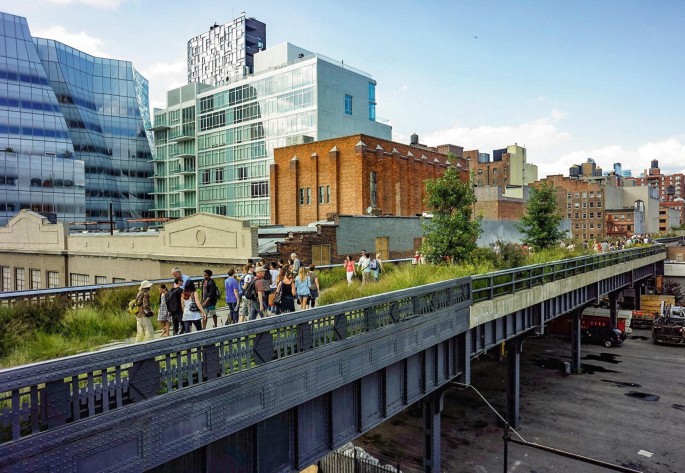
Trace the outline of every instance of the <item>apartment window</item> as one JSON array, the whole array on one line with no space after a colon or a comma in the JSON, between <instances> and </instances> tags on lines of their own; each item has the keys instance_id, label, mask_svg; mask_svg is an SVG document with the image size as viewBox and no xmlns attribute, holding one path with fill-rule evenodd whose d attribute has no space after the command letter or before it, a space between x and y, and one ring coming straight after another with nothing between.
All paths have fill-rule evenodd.
<instances>
[{"instance_id":1,"label":"apartment window","mask_svg":"<svg viewBox=\"0 0 685 473\"><path fill-rule=\"evenodd\" d=\"M596 206L596 208L601 208L602 206L601 201L597 201Z\"/></svg>"},{"instance_id":2,"label":"apartment window","mask_svg":"<svg viewBox=\"0 0 685 473\"><path fill-rule=\"evenodd\" d=\"M587 219L587 214L585 213L582 214L582 219Z\"/></svg>"},{"instance_id":3,"label":"apartment window","mask_svg":"<svg viewBox=\"0 0 685 473\"><path fill-rule=\"evenodd\" d=\"M329 243L324 245L312 245L311 249L312 251L312 264L317 265L315 266L327 265L331 263L331 251Z\"/></svg>"},{"instance_id":4,"label":"apartment window","mask_svg":"<svg viewBox=\"0 0 685 473\"><path fill-rule=\"evenodd\" d=\"M89 275L85 274L74 273L70 273L70 286L80 286L89 285Z\"/></svg>"},{"instance_id":5,"label":"apartment window","mask_svg":"<svg viewBox=\"0 0 685 473\"><path fill-rule=\"evenodd\" d=\"M582 192L582 197L583 199L587 198L587 192Z\"/></svg>"},{"instance_id":6,"label":"apartment window","mask_svg":"<svg viewBox=\"0 0 685 473\"><path fill-rule=\"evenodd\" d=\"M204 170L203 169L201 182L205 185L210 183L211 178L211 174L210 170Z\"/></svg>"},{"instance_id":7,"label":"apartment window","mask_svg":"<svg viewBox=\"0 0 685 473\"><path fill-rule=\"evenodd\" d=\"M103 285L107 284L107 277L105 276L95 276L95 284L98 285Z\"/></svg>"},{"instance_id":8,"label":"apartment window","mask_svg":"<svg viewBox=\"0 0 685 473\"><path fill-rule=\"evenodd\" d=\"M567 193L567 199L571 199L572 198L572 194L571 193Z\"/></svg>"},{"instance_id":9,"label":"apartment window","mask_svg":"<svg viewBox=\"0 0 685 473\"><path fill-rule=\"evenodd\" d=\"M594 207L594 202L592 201L589 202L589 207L592 208Z\"/></svg>"},{"instance_id":10,"label":"apartment window","mask_svg":"<svg viewBox=\"0 0 685 473\"><path fill-rule=\"evenodd\" d=\"M59 273L55 271L47 271L48 288L55 288L59 287Z\"/></svg>"},{"instance_id":11,"label":"apartment window","mask_svg":"<svg viewBox=\"0 0 685 473\"><path fill-rule=\"evenodd\" d=\"M582 208L587 208L587 202L582 202Z\"/></svg>"},{"instance_id":12,"label":"apartment window","mask_svg":"<svg viewBox=\"0 0 685 473\"><path fill-rule=\"evenodd\" d=\"M574 203L574 208L578 209L579 207L580 209L580 204L577 202Z\"/></svg>"},{"instance_id":13,"label":"apartment window","mask_svg":"<svg viewBox=\"0 0 685 473\"><path fill-rule=\"evenodd\" d=\"M30 272L30 279L31 289L35 290L41 288L41 270L37 269L31 269Z\"/></svg>"},{"instance_id":14,"label":"apartment window","mask_svg":"<svg viewBox=\"0 0 685 473\"><path fill-rule=\"evenodd\" d=\"M574 198L579 198L580 194L577 192L574 193Z\"/></svg>"},{"instance_id":15,"label":"apartment window","mask_svg":"<svg viewBox=\"0 0 685 473\"><path fill-rule=\"evenodd\" d=\"M584 231L587 227L587 226L584 222L582 225L582 229L584 229Z\"/></svg>"},{"instance_id":16,"label":"apartment window","mask_svg":"<svg viewBox=\"0 0 685 473\"><path fill-rule=\"evenodd\" d=\"M238 167L238 175L237 179L240 180L247 180L248 178L248 168L246 167Z\"/></svg>"},{"instance_id":17,"label":"apartment window","mask_svg":"<svg viewBox=\"0 0 685 473\"><path fill-rule=\"evenodd\" d=\"M256 182L251 182L251 197L253 198L264 197L268 197L269 193L268 192L268 181L260 181Z\"/></svg>"},{"instance_id":18,"label":"apartment window","mask_svg":"<svg viewBox=\"0 0 685 473\"><path fill-rule=\"evenodd\" d=\"M318 193L318 203L321 204L326 204L330 203L330 186L319 186Z\"/></svg>"},{"instance_id":19,"label":"apartment window","mask_svg":"<svg viewBox=\"0 0 685 473\"><path fill-rule=\"evenodd\" d=\"M578 219L579 218L579 214L580 213L576 212L575 211L574 218Z\"/></svg>"},{"instance_id":20,"label":"apartment window","mask_svg":"<svg viewBox=\"0 0 685 473\"><path fill-rule=\"evenodd\" d=\"M116 284L117 283L124 283L125 281L125 279L123 278L119 278L113 277L112 280L112 282Z\"/></svg>"},{"instance_id":21,"label":"apartment window","mask_svg":"<svg viewBox=\"0 0 685 473\"><path fill-rule=\"evenodd\" d=\"M589 195L590 198L594 198L595 197L594 192L590 192Z\"/></svg>"},{"instance_id":22,"label":"apartment window","mask_svg":"<svg viewBox=\"0 0 685 473\"><path fill-rule=\"evenodd\" d=\"M214 213L218 215L223 215L223 216L227 215L227 206L225 205L222 205L214 207Z\"/></svg>"},{"instance_id":23,"label":"apartment window","mask_svg":"<svg viewBox=\"0 0 685 473\"><path fill-rule=\"evenodd\" d=\"M345 99L344 106L345 114L352 115L352 96L347 94L345 95Z\"/></svg>"},{"instance_id":24,"label":"apartment window","mask_svg":"<svg viewBox=\"0 0 685 473\"><path fill-rule=\"evenodd\" d=\"M594 229L594 223L590 223L589 226L590 229Z\"/></svg>"},{"instance_id":25,"label":"apartment window","mask_svg":"<svg viewBox=\"0 0 685 473\"><path fill-rule=\"evenodd\" d=\"M572 213L570 212L567 213L567 218L570 219L572 218Z\"/></svg>"},{"instance_id":26,"label":"apartment window","mask_svg":"<svg viewBox=\"0 0 685 473\"><path fill-rule=\"evenodd\" d=\"M15 291L21 291L25 290L25 272L23 268L15 268Z\"/></svg>"},{"instance_id":27,"label":"apartment window","mask_svg":"<svg viewBox=\"0 0 685 473\"><path fill-rule=\"evenodd\" d=\"M602 224L600 223L597 224L597 229L601 229L602 228ZM630 225L628 229L629 231L630 229Z\"/></svg>"},{"instance_id":28,"label":"apartment window","mask_svg":"<svg viewBox=\"0 0 685 473\"><path fill-rule=\"evenodd\" d=\"M2 286L0 289L3 291L10 291L11 289L11 271L10 267L6 267L4 266L1 268L2 272L2 278L0 282L1 282Z\"/></svg>"},{"instance_id":29,"label":"apartment window","mask_svg":"<svg viewBox=\"0 0 685 473\"><path fill-rule=\"evenodd\" d=\"M218 183L222 183L224 180L224 170L223 168L219 168L215 170L215 182Z\"/></svg>"},{"instance_id":30,"label":"apartment window","mask_svg":"<svg viewBox=\"0 0 685 473\"><path fill-rule=\"evenodd\" d=\"M300 188L299 191L299 204L302 205L310 205L311 203L311 188L307 187L308 188Z\"/></svg>"}]
</instances>

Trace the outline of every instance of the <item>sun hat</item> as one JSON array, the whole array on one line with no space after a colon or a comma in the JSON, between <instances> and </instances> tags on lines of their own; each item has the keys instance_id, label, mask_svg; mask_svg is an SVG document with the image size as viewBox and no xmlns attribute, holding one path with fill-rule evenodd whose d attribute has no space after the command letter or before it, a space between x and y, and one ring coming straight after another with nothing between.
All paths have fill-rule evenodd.
<instances>
[{"instance_id":1,"label":"sun hat","mask_svg":"<svg viewBox=\"0 0 685 473\"><path fill-rule=\"evenodd\" d=\"M141 282L140 287L141 290L144 289L150 288L153 284L153 283L147 280L145 280Z\"/></svg>"},{"instance_id":2,"label":"sun hat","mask_svg":"<svg viewBox=\"0 0 685 473\"><path fill-rule=\"evenodd\" d=\"M258 266L255 270L256 273L265 272L267 271L267 268L263 266L259 267Z\"/></svg>"}]
</instances>

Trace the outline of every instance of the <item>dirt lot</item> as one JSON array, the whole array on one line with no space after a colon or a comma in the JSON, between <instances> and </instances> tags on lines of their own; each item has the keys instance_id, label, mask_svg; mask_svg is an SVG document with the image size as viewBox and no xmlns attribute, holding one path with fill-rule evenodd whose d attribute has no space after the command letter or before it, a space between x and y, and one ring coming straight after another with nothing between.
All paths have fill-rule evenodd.
<instances>
[{"instance_id":1,"label":"dirt lot","mask_svg":"<svg viewBox=\"0 0 685 473\"><path fill-rule=\"evenodd\" d=\"M685 470L685 347L657 346L652 343L649 332L637 330L621 347L608 348L583 344L582 359L584 375L562 376L560 362L570 361L570 341L554 338L530 338L524 342L521 369L521 427L519 432L524 439L645 472L680 473ZM472 390L465 391L456 388L447 390L442 418L442 471L486 473L503 471L503 431L494 414ZM404 413L394 417L354 442L373 455L394 465L399 462L403 472L421 471L422 438L420 409L413 406ZM509 444L508 472L546 473L550 472L587 473L604 472L609 470L525 447ZM472 383L500 413L505 413L505 363L484 357L472 364Z\"/></svg>"}]
</instances>

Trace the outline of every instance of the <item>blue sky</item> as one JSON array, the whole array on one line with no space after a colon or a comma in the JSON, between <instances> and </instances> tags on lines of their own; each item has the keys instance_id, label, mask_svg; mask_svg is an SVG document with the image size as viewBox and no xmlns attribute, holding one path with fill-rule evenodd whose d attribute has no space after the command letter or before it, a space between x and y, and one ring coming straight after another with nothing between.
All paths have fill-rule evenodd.
<instances>
[{"instance_id":1,"label":"blue sky","mask_svg":"<svg viewBox=\"0 0 685 473\"><path fill-rule=\"evenodd\" d=\"M392 122L394 140L408 143L410 133L418 132L421 142L430 145L451 143L486 152L515 143L527 147L529 161L539 166L541 176L568 172L568 166L593 158L605 170L620 162L637 176L657 158L664 173L685 171L685 65L681 51L685 43L685 1L673 0L401 1L317 1L253 0L244 2L203 0L0 0L0 10L27 17L33 35L54 38L91 54L128 60L150 81L151 106L164 106L164 91L186 83L186 41L216 23L225 23L242 12L267 23L267 47L287 41L369 72L377 81L378 115Z\"/></svg>"}]
</instances>

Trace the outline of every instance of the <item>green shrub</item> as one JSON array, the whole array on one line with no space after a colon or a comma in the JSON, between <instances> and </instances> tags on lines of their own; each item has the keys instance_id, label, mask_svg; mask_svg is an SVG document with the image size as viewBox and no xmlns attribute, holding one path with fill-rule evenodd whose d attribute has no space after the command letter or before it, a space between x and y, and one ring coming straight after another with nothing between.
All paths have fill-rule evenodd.
<instances>
[{"instance_id":1,"label":"green shrub","mask_svg":"<svg viewBox=\"0 0 685 473\"><path fill-rule=\"evenodd\" d=\"M115 314L126 310L127 308L128 302L135 298L138 292L138 288L134 286L129 287L122 287L107 289L99 289L95 294L95 298L93 302L93 307L97 310L103 313ZM155 298L151 297L151 303Z\"/></svg>"}]
</instances>

